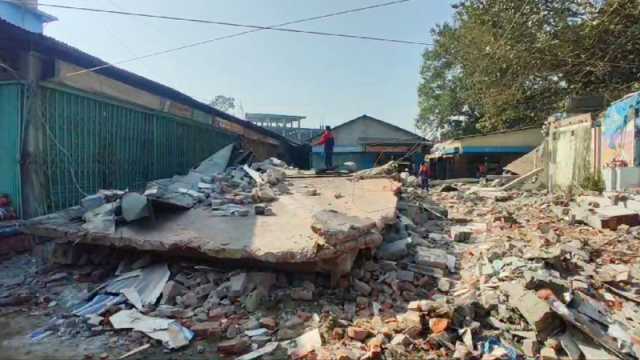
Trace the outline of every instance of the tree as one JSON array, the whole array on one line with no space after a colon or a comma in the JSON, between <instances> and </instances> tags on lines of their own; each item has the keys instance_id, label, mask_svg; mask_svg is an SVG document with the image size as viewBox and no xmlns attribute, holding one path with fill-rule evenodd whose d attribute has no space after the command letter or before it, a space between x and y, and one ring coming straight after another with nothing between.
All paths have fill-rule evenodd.
<instances>
[{"instance_id":1,"label":"tree","mask_svg":"<svg viewBox=\"0 0 640 360\"><path fill-rule=\"evenodd\" d=\"M210 103L209 105L219 110L224 112L228 112L235 109L236 105L235 106L236 101L233 97L229 97L222 95L217 95Z\"/></svg>"},{"instance_id":2,"label":"tree","mask_svg":"<svg viewBox=\"0 0 640 360\"><path fill-rule=\"evenodd\" d=\"M421 69L421 75L422 81L418 89L420 111L417 123L418 128L427 133L438 133L439 137L453 137L468 134L479 131L474 127L480 117L478 107L470 101L468 96L469 89L464 81L462 70L457 59L457 50L456 30L447 23L432 29L432 36L437 39L433 49L427 49L423 55L423 65Z\"/></svg>"},{"instance_id":3,"label":"tree","mask_svg":"<svg viewBox=\"0 0 640 360\"><path fill-rule=\"evenodd\" d=\"M640 55L640 8L636 0L464 0L456 5L453 23L436 26L432 31L434 47L425 51L421 74L422 82L418 91L420 112L417 123L420 128L436 128L442 131L453 128L453 135L478 131L483 132L544 123L549 115L561 111L567 95L605 94L610 100L615 100L637 86L640 69L633 59ZM464 119L462 127L451 126L452 120Z\"/></svg>"}]
</instances>

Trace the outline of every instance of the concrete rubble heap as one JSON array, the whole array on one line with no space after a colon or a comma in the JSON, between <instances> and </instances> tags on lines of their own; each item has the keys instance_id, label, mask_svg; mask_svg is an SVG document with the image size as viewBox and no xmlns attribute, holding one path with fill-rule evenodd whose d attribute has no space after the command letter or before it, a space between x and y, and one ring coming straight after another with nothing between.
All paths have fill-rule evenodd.
<instances>
[{"instance_id":1,"label":"concrete rubble heap","mask_svg":"<svg viewBox=\"0 0 640 360\"><path fill-rule=\"evenodd\" d=\"M380 232L387 226L395 222L395 211L397 200L393 192L397 184L386 179L370 179L355 182L345 177L319 177L300 174L276 158L248 165L232 164L232 147L228 146L216 153L185 175L150 182L144 193L113 190L103 190L81 200L82 205L30 220L24 229L31 234L55 239L61 242L91 244L149 251L170 252L179 255L214 259L233 262L241 259L254 265L332 273L334 284L339 277L349 272L359 251L376 248L383 241ZM330 228L344 226L344 234L337 234ZM371 192L379 195L371 198Z\"/></svg>"},{"instance_id":2,"label":"concrete rubble heap","mask_svg":"<svg viewBox=\"0 0 640 360\"><path fill-rule=\"evenodd\" d=\"M52 320L29 336L33 345L58 339L110 337L107 357L138 351L154 351L145 345L157 343L188 358L210 358L213 353L237 359L556 359L638 359L640 355L640 227L618 226L616 230L594 228L562 217L574 199L539 191L499 190L499 196L488 186L481 191L466 184L447 184L428 193L414 187L414 178L398 177L405 185L395 191L398 196L396 220L393 224L329 209L319 209L310 216L310 230L324 240L324 246L346 249L364 246L372 251L359 251L347 273L337 278L315 273L219 267L213 262L169 258L164 254L148 254L86 244L55 244L49 259L54 263L34 273L28 281L3 283L3 308L31 306L48 310Z\"/></svg>"}]
</instances>

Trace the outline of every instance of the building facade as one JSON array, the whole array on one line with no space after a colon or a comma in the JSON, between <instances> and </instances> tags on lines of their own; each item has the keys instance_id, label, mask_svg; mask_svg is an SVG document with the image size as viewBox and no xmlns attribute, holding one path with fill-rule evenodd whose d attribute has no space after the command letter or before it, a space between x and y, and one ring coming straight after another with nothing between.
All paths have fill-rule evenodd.
<instances>
[{"instance_id":1,"label":"building facade","mask_svg":"<svg viewBox=\"0 0 640 360\"><path fill-rule=\"evenodd\" d=\"M304 116L275 114L257 113L245 113L246 120L254 124L284 136L293 141L300 144L306 143L312 138L322 133L322 128L305 128L301 126L301 122L307 117Z\"/></svg>"},{"instance_id":2,"label":"building facade","mask_svg":"<svg viewBox=\"0 0 640 360\"><path fill-rule=\"evenodd\" d=\"M334 165L338 166L350 161L355 163L360 170L381 165L393 160L400 159L412 151L411 160L414 167L421 162L425 151L424 147L430 144L422 137L399 127L367 115L364 115L334 127L332 131L335 139L335 144L333 160ZM313 146L310 158L311 167L317 169L324 168L323 146ZM319 140L319 135L310 140L312 144Z\"/></svg>"},{"instance_id":3,"label":"building facade","mask_svg":"<svg viewBox=\"0 0 640 360\"><path fill-rule=\"evenodd\" d=\"M544 138L540 128L534 127L497 132L489 134L462 137L435 144L428 158L432 176L436 179L469 178L477 177L479 173L479 166L483 164L487 165L489 174L501 174L506 166L513 161L532 150L542 143Z\"/></svg>"}]
</instances>

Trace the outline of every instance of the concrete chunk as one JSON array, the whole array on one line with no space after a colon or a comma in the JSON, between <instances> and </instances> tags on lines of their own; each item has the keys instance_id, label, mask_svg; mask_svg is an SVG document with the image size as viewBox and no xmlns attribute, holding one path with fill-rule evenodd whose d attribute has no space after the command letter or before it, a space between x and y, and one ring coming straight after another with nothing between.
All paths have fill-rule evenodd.
<instances>
[{"instance_id":1,"label":"concrete chunk","mask_svg":"<svg viewBox=\"0 0 640 360\"><path fill-rule=\"evenodd\" d=\"M383 244L377 251L377 256L382 259L387 260L398 260L408 255L408 251L407 247L411 242L411 238L406 239L397 241L389 243Z\"/></svg>"},{"instance_id":2,"label":"concrete chunk","mask_svg":"<svg viewBox=\"0 0 640 360\"><path fill-rule=\"evenodd\" d=\"M163 305L174 305L176 297L181 294L184 293L185 289L184 287L175 281L168 281L165 285L162 292L162 296L160 304Z\"/></svg>"},{"instance_id":3,"label":"concrete chunk","mask_svg":"<svg viewBox=\"0 0 640 360\"><path fill-rule=\"evenodd\" d=\"M334 210L323 210L317 212L312 215L312 221L311 229L317 234L323 237L329 244L334 245L357 239L371 230L376 229L376 223L373 219L347 215Z\"/></svg>"},{"instance_id":4,"label":"concrete chunk","mask_svg":"<svg viewBox=\"0 0 640 360\"><path fill-rule=\"evenodd\" d=\"M464 226L453 226L450 230L451 238L453 241L460 242L469 242L473 233L472 229Z\"/></svg>"},{"instance_id":5,"label":"concrete chunk","mask_svg":"<svg viewBox=\"0 0 640 360\"><path fill-rule=\"evenodd\" d=\"M238 354L242 354L246 352L250 349L251 343L247 338L243 337L239 337L234 339L225 341L218 343L217 349L220 353L236 355Z\"/></svg>"},{"instance_id":6,"label":"concrete chunk","mask_svg":"<svg viewBox=\"0 0 640 360\"><path fill-rule=\"evenodd\" d=\"M247 283L247 273L241 273L234 275L230 279L229 297L239 297L243 295L245 291Z\"/></svg>"},{"instance_id":7,"label":"concrete chunk","mask_svg":"<svg viewBox=\"0 0 640 360\"><path fill-rule=\"evenodd\" d=\"M364 282L360 281L361 280L354 279L353 282L354 289L359 293L366 296L370 294L372 289L369 285Z\"/></svg>"},{"instance_id":8,"label":"concrete chunk","mask_svg":"<svg viewBox=\"0 0 640 360\"><path fill-rule=\"evenodd\" d=\"M105 199L103 195L99 194L93 194L95 195L90 195L82 199L81 200L81 206L87 211L89 211L97 208L105 204Z\"/></svg>"},{"instance_id":9,"label":"concrete chunk","mask_svg":"<svg viewBox=\"0 0 640 360\"><path fill-rule=\"evenodd\" d=\"M418 247L416 252L415 259L416 264L425 266L434 267L442 269L449 269L449 257L446 251L440 249L430 248Z\"/></svg>"},{"instance_id":10,"label":"concrete chunk","mask_svg":"<svg viewBox=\"0 0 640 360\"><path fill-rule=\"evenodd\" d=\"M146 217L150 215L150 208L148 204L148 200L146 196L136 193L133 192L124 194L121 201L122 217L128 222L130 222Z\"/></svg>"},{"instance_id":11,"label":"concrete chunk","mask_svg":"<svg viewBox=\"0 0 640 360\"><path fill-rule=\"evenodd\" d=\"M397 276L396 276L399 281L404 281L413 282L415 278L414 273L415 272L402 270L397 272Z\"/></svg>"},{"instance_id":12,"label":"concrete chunk","mask_svg":"<svg viewBox=\"0 0 640 360\"><path fill-rule=\"evenodd\" d=\"M522 284L515 282L503 284L502 289L509 295L509 304L520 312L527 321L539 334L541 338L548 336L552 331L556 329L561 325L562 321L551 309L547 302L537 297L534 292L526 290Z\"/></svg>"}]
</instances>

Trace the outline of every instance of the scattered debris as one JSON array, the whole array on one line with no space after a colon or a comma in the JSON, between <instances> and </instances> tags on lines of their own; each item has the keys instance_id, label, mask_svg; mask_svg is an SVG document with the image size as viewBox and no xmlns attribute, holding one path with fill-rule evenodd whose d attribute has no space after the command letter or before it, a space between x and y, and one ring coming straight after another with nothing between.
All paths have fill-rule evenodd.
<instances>
[{"instance_id":1,"label":"scattered debris","mask_svg":"<svg viewBox=\"0 0 640 360\"><path fill-rule=\"evenodd\" d=\"M175 320L150 317L142 314L136 310L122 310L110 317L110 321L115 329L132 329L143 332L148 336L154 339L159 340L169 349L177 349L188 345L191 340L194 336L194 333L181 325Z\"/></svg>"},{"instance_id":2,"label":"scattered debris","mask_svg":"<svg viewBox=\"0 0 640 360\"><path fill-rule=\"evenodd\" d=\"M167 242L160 231L139 246L162 252L141 254L115 246L112 255L86 248L91 242L53 251L54 265L35 278L40 285L21 292L25 279L1 283L0 303L53 311L63 301L53 289L86 280L90 285L72 308L30 334L31 342L42 342L64 334L108 334L110 338L143 337L109 354L149 348L147 336L162 341L168 349L191 346L199 353L208 355L205 343L213 342L217 353L243 360L266 358L319 359L391 359L416 358L439 359L638 359L640 354L640 275L639 269L640 229L629 217L614 215L639 211L634 195L625 195L627 200L520 190L507 176L478 188L469 181L443 183L426 193L409 174L397 174L394 163L359 173L352 179L331 177L290 179L274 160L259 163L188 174L158 187L164 192L189 196L194 202L190 209L169 209L171 217L187 219ZM78 219L92 211L96 217L114 220L115 233L106 237L121 245L147 221L135 216L125 219L121 211L125 193L105 192L82 201L85 209L69 210ZM242 267L222 267L220 261L169 256L171 251L205 249L206 255L232 258L251 265L256 258L275 266L261 272ZM353 202L353 189L366 192L384 182L385 192L375 190L377 205L391 204L393 208L383 211L361 211L362 203ZM173 224L154 208L161 197L165 207L171 197L147 194L154 222L145 226L162 227ZM227 245L213 248L207 234L218 230L206 224L224 225ZM276 252L290 236L296 245L313 238L312 245ZM253 234L241 247L232 247L244 239L235 235L244 231ZM389 176L403 180L403 188L386 179L364 179ZM207 228L195 236L180 237L200 227ZM193 249L193 243L201 237L209 240ZM9 302L13 296L28 299L24 302ZM192 218L204 222L189 227ZM302 231L289 232L296 225Z\"/></svg>"}]
</instances>

